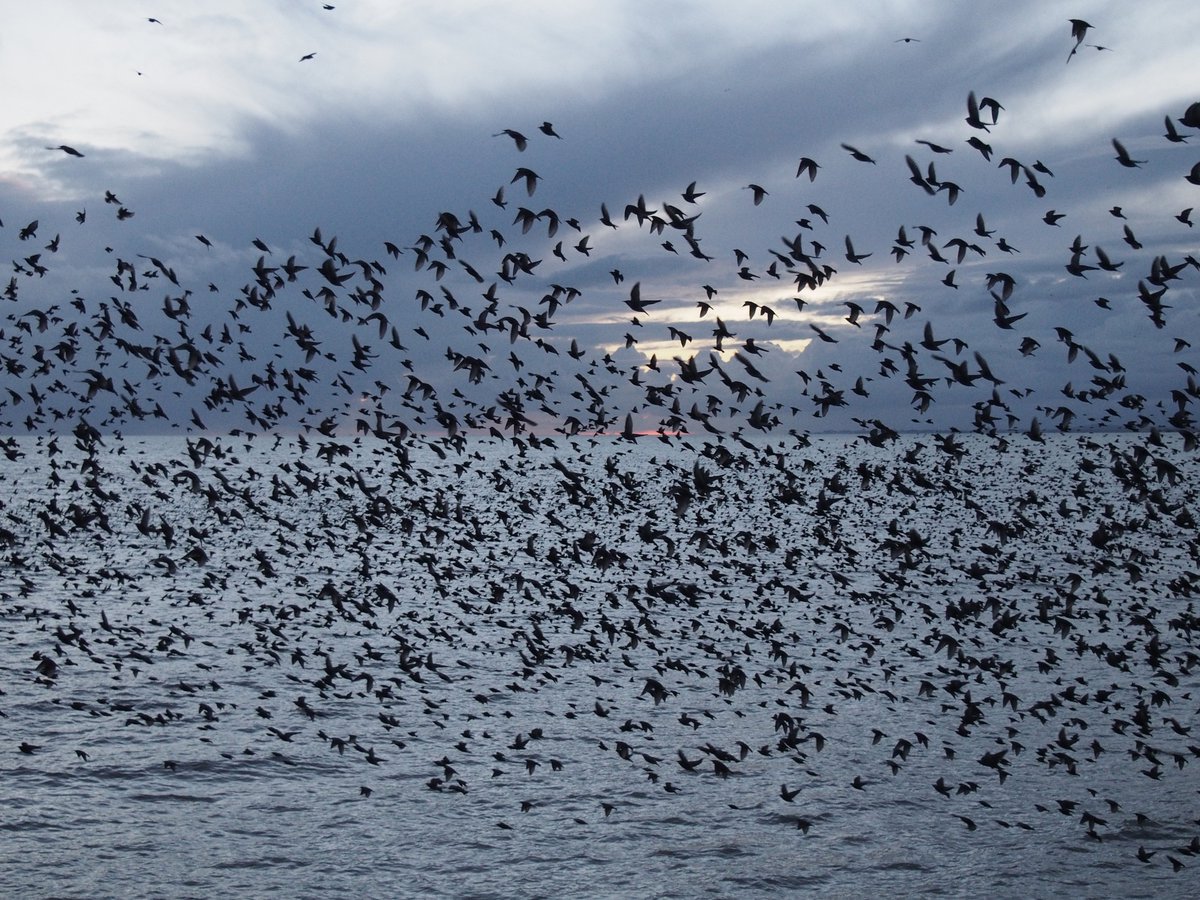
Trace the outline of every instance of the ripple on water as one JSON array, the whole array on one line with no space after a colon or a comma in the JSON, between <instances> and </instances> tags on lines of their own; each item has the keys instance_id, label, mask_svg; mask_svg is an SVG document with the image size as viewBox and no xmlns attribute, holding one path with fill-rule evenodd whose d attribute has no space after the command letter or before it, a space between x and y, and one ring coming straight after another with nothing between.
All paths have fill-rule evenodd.
<instances>
[{"instance_id":1,"label":"ripple on water","mask_svg":"<svg viewBox=\"0 0 1200 900\"><path fill-rule=\"evenodd\" d=\"M827 597L789 605L758 583L791 638L784 649L814 670L788 675L769 645L734 609L638 601L660 635L658 651L618 642L599 663L524 665L520 636L536 622L551 645L586 645L564 619L512 589L495 614L479 612L488 585L465 597L479 618L466 623L462 609L415 588L406 608L370 624L323 620L324 606L297 606L293 619L277 618L271 590L230 591L197 610L177 602L179 586L147 576L135 601L115 593L77 600L85 628L105 609L114 626L170 621L232 652L159 657L156 681L80 661L52 687L28 685L28 650L48 635L31 627L16 649L0 645L5 684L5 731L47 748L33 755L1 754L0 846L22 863L0 876L6 894L142 894L148 871L161 894L289 895L300 885L329 895L534 896L693 896L909 894L1082 896L1102 885L1112 893L1186 897L1193 859L1177 849L1191 841L1196 767L1164 767L1161 781L1150 782L1123 766L1125 749L1098 702L1075 702L1049 724L1006 712L988 678L968 685L988 718L969 735L956 733L961 713L956 695L918 696L916 685L952 662L915 655L928 631L913 611L885 632L873 627L875 610ZM1053 631L1027 615L1015 640L1000 640L984 620L972 633L1019 670L1005 686L1021 697L1021 709L1070 683L1065 665L1041 679L1036 666ZM635 569L604 576L572 571L577 609L636 619L617 586L705 580L709 572L680 557L675 568ZM1077 779L1036 762L1038 746L1054 746L1069 715L1081 717L1106 746L1098 760L1080 759ZM1056 598L1064 565L1049 530L1003 551L1043 554L1042 585L989 586L1025 611L1037 590ZM419 643L456 680L407 681L391 654L374 658L399 637ZM1026 747L1003 786L975 763L1011 722ZM307 563L291 557L315 590L328 578L358 579L346 561L329 554ZM308 654L308 666L264 663L256 625ZM383 699L341 676L324 685L320 653L395 690ZM828 739L779 749L775 711L785 711ZM752 677L735 695L717 697L711 677L717 658L733 660ZM743 740L754 749L725 780L715 778L709 754ZM891 742L915 729L930 735L929 750L915 743L892 778L886 768ZM912 571L940 605L981 593L971 580L942 586ZM877 667L859 658L865 639L897 670L884 703ZM446 759L471 790L464 796L427 789L430 776L443 777ZM163 728L125 727L126 716L155 715L168 705L184 719ZM1099 686L1122 676L1085 657L1069 672ZM1108 818L1101 845L1084 838L1078 815L1084 808ZM1114 589L1109 644L1133 638ZM846 521L846 537L870 554L873 522ZM658 706L639 692L652 671L675 694ZM969 783L974 796L938 797L931 785L943 775L951 786ZM235 540L267 543L271 536L249 522ZM391 558L372 562L388 578L410 570ZM220 696L226 704L211 723L195 710ZM1074 816L1058 816L1049 797L1078 800ZM835 617L856 633L846 645L829 635ZM729 514L752 530L756 499ZM1129 708L1140 699L1125 682L1111 698ZM758 552L763 569L793 578L770 553ZM675 750L706 763L693 773L678 768ZM1114 815L1085 789L1120 800L1123 811ZM90 715L117 702L133 711L109 719ZM1168 546L1161 565L1144 564L1145 578L1161 585ZM994 820L1033 823L1035 833L999 829ZM319 715L311 721L293 705L302 692ZM356 745L376 747L384 765L370 766ZM616 546L618 522L593 525ZM1174 702L1197 686L1181 672ZM102 638L123 646L138 643L129 631ZM817 695L803 706L795 682L802 681ZM970 813L979 830L967 833L955 813ZM1134 855L1143 844L1157 855L1146 867ZM920 519L931 511L913 509L908 520L934 537ZM886 593L899 606L913 599L898 587ZM1159 552L1146 521L1144 555ZM878 748L871 743L871 725L889 734ZM83 708L45 703L48 691ZM680 659L686 668L654 668L663 658ZM799 792L792 804L780 799L780 784ZM618 739L634 750L626 760L614 753ZM1173 877L1167 854L1189 866ZM598 695L611 716L591 714ZM981 815L975 799L987 799L995 811ZM75 760L74 747L89 750L92 762ZM1153 820L1138 825L1132 810L1145 810ZM958 756L943 758L939 744L955 746ZM462 623L477 632L464 647ZM440 643L430 626L449 629ZM861 773L866 791L849 787Z\"/></svg>"},{"instance_id":2,"label":"ripple on water","mask_svg":"<svg viewBox=\"0 0 1200 900\"><path fill-rule=\"evenodd\" d=\"M288 856L265 855L257 858L245 858L222 861L213 865L214 869L220 870L227 869L266 869L280 867L290 869L302 869L311 864L304 859Z\"/></svg>"},{"instance_id":3,"label":"ripple on water","mask_svg":"<svg viewBox=\"0 0 1200 900\"><path fill-rule=\"evenodd\" d=\"M189 803L203 803L207 804L219 802L220 798L207 795L192 794L177 792L158 792L154 793L138 793L128 795L129 799L140 802L157 803L172 803L176 802Z\"/></svg>"}]
</instances>

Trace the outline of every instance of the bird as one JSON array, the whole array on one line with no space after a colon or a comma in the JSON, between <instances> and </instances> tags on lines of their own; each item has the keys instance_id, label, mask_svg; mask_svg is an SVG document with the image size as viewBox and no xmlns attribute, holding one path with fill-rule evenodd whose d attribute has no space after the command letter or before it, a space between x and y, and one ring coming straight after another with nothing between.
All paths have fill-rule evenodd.
<instances>
[{"instance_id":1,"label":"bird","mask_svg":"<svg viewBox=\"0 0 1200 900\"><path fill-rule=\"evenodd\" d=\"M1113 138L1111 142L1116 154L1115 159L1123 166L1130 168L1135 168L1146 162L1146 160L1135 160L1130 157L1126 149L1119 140Z\"/></svg>"},{"instance_id":2,"label":"bird","mask_svg":"<svg viewBox=\"0 0 1200 900\"><path fill-rule=\"evenodd\" d=\"M532 170L526 167L519 167L510 182L515 183L523 180L526 190L528 196L532 196L535 192L537 183L540 179L540 176Z\"/></svg>"},{"instance_id":3,"label":"bird","mask_svg":"<svg viewBox=\"0 0 1200 900\"><path fill-rule=\"evenodd\" d=\"M662 302L659 300L643 300L641 296L640 286L640 282L635 282L630 290L630 298L623 302L632 310L636 313L645 313L650 306Z\"/></svg>"},{"instance_id":4,"label":"bird","mask_svg":"<svg viewBox=\"0 0 1200 900\"><path fill-rule=\"evenodd\" d=\"M493 135L495 137L506 136L512 139L518 151L522 152L526 149L528 142L527 138L519 132L512 129L505 129L500 132Z\"/></svg>"},{"instance_id":5,"label":"bird","mask_svg":"<svg viewBox=\"0 0 1200 900\"><path fill-rule=\"evenodd\" d=\"M1176 128L1170 116L1168 115L1164 117L1164 126L1166 130L1164 137L1169 141L1173 143L1186 143L1186 137L1180 134Z\"/></svg>"},{"instance_id":6,"label":"bird","mask_svg":"<svg viewBox=\"0 0 1200 900\"><path fill-rule=\"evenodd\" d=\"M939 145L928 140L918 139L915 142L926 146L933 152L937 154L947 154L953 152L953 149Z\"/></svg>"},{"instance_id":7,"label":"bird","mask_svg":"<svg viewBox=\"0 0 1200 900\"><path fill-rule=\"evenodd\" d=\"M993 153L992 146L985 142L977 136L973 136L965 142L974 148L983 156L985 160L990 161ZM1007 160L1000 165L1011 162L1012 168L1012 181L1015 183L1019 166L1015 160Z\"/></svg>"},{"instance_id":8,"label":"bird","mask_svg":"<svg viewBox=\"0 0 1200 900\"><path fill-rule=\"evenodd\" d=\"M985 131L990 131L990 127L997 124L999 112L1003 107L994 99L990 97L985 97L981 100L977 100L974 91L970 91L967 100L968 113L965 120L970 127ZM979 114L985 109L991 113L991 122L984 122Z\"/></svg>"},{"instance_id":9,"label":"bird","mask_svg":"<svg viewBox=\"0 0 1200 900\"><path fill-rule=\"evenodd\" d=\"M1068 21L1071 26L1071 37L1076 41L1068 55L1066 62L1068 63L1083 42L1088 32L1093 26L1083 20L1073 18Z\"/></svg>"},{"instance_id":10,"label":"bird","mask_svg":"<svg viewBox=\"0 0 1200 900\"><path fill-rule=\"evenodd\" d=\"M68 145L63 144L55 146L45 148L59 150L70 156L78 158L84 158L84 154L76 149Z\"/></svg>"},{"instance_id":11,"label":"bird","mask_svg":"<svg viewBox=\"0 0 1200 900\"><path fill-rule=\"evenodd\" d=\"M796 178L800 178L804 174L808 175L810 182L815 181L817 171L820 167L816 161L809 157L802 157L799 162L796 174Z\"/></svg>"},{"instance_id":12,"label":"bird","mask_svg":"<svg viewBox=\"0 0 1200 900\"><path fill-rule=\"evenodd\" d=\"M857 148L843 142L840 146L849 153L855 160L866 163L876 164L875 160Z\"/></svg>"},{"instance_id":13,"label":"bird","mask_svg":"<svg viewBox=\"0 0 1200 900\"><path fill-rule=\"evenodd\" d=\"M849 235L846 235L844 240L846 249L846 259L852 263L861 265L862 261L872 255L871 253L862 254L856 253Z\"/></svg>"}]
</instances>

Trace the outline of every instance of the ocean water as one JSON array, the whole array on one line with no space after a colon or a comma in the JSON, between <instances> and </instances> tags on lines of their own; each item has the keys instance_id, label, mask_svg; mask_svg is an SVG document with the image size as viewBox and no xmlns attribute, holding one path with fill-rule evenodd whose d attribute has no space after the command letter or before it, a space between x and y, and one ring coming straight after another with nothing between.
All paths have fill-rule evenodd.
<instances>
[{"instance_id":1,"label":"ocean water","mask_svg":"<svg viewBox=\"0 0 1200 900\"><path fill-rule=\"evenodd\" d=\"M0 618L0 892L6 896L731 897L782 895L1101 896L1192 897L1200 890L1197 703L1196 456L1171 434L1011 437L909 435L880 448L846 435L715 445L601 438L528 447L471 439L459 455L359 439L109 438L88 453L67 437L7 440L0 468Z\"/></svg>"}]
</instances>

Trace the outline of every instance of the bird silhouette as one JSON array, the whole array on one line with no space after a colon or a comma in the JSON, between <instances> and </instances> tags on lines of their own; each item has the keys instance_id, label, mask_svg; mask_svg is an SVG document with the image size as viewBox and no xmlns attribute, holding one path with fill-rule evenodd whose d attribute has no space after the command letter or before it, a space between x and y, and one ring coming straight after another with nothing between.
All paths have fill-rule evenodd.
<instances>
[{"instance_id":1,"label":"bird silhouette","mask_svg":"<svg viewBox=\"0 0 1200 900\"><path fill-rule=\"evenodd\" d=\"M1121 142L1114 138L1111 143L1116 153L1116 160L1123 166L1130 168L1135 168L1146 162L1146 160L1136 160L1132 159Z\"/></svg>"},{"instance_id":2,"label":"bird silhouette","mask_svg":"<svg viewBox=\"0 0 1200 900\"><path fill-rule=\"evenodd\" d=\"M1070 19L1069 23L1071 26L1071 37L1076 41L1069 53L1066 61L1069 62L1085 39L1088 32L1093 26L1081 19Z\"/></svg>"},{"instance_id":3,"label":"bird silhouette","mask_svg":"<svg viewBox=\"0 0 1200 900\"><path fill-rule=\"evenodd\" d=\"M843 142L840 146L850 154L855 160L866 163L877 164L875 160L860 150Z\"/></svg>"},{"instance_id":4,"label":"bird silhouette","mask_svg":"<svg viewBox=\"0 0 1200 900\"><path fill-rule=\"evenodd\" d=\"M745 189L751 190L753 195L753 202L755 206L760 205L762 201L769 193L764 188L757 184L751 183Z\"/></svg>"},{"instance_id":5,"label":"bird silhouette","mask_svg":"<svg viewBox=\"0 0 1200 900\"><path fill-rule=\"evenodd\" d=\"M527 138L519 132L512 129L504 129L503 131L494 135L495 137L506 136L512 139L518 151L522 152L526 149L528 142Z\"/></svg>"},{"instance_id":6,"label":"bird silhouette","mask_svg":"<svg viewBox=\"0 0 1200 900\"><path fill-rule=\"evenodd\" d=\"M810 182L815 181L817 171L820 167L816 161L808 157L802 157L799 162L796 174L796 178L800 178L804 174L808 175Z\"/></svg>"}]
</instances>

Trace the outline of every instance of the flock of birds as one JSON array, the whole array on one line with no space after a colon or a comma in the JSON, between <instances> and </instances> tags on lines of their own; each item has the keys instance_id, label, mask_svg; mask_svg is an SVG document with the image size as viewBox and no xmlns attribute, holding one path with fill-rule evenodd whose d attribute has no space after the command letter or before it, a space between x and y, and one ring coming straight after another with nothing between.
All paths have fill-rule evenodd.
<instances>
[{"instance_id":1,"label":"flock of birds","mask_svg":"<svg viewBox=\"0 0 1200 900\"><path fill-rule=\"evenodd\" d=\"M0 231L13 255L0 340L0 427L13 489L0 499L1 614L34 648L26 678L65 714L123 729L133 745L146 728L197 729L204 754L231 718L256 737L239 752L293 763L305 747L378 772L439 741L424 789L466 797L484 780L537 782L571 770L569 737L585 732L612 768L670 795L756 771L791 772L756 807L807 833L821 830L820 810L796 810L819 777L831 719L857 708L886 708L887 727L863 727L877 753L846 788L869 792L926 758L946 768L930 786L968 831L984 830L1010 776L1042 769L1081 775L1124 759L1134 780L1176 785L1200 752L1191 729L1196 648L1195 400L1200 397L1187 330L1170 332L1177 380L1148 397L1128 387L1126 365L1065 326L1026 332L1018 280L997 267L981 277L997 330L1012 332L1020 351L998 366L909 304L823 299L842 267L874 257L809 203L794 235L725 269L700 233L704 192L693 182L671 203L630 199L590 221L532 203L544 176L521 165L481 213L440 211L431 232L360 257L315 228L309 253L282 256L257 237L246 281L236 288L189 285L169 259L107 248L108 280L51 296L40 288L78 237L41 217ZM605 351L567 335L583 292L554 280L616 230L632 230L706 269L692 319L655 320L670 304L629 272L610 270L630 317L623 350ZM1142 266L1133 289L1095 305L1139 310L1141 327L1169 333L1175 296L1193 297L1200 260L1147 251L1119 207L1111 211L1126 260L1079 235L1064 265L1072 278ZM814 453L807 425L888 389L900 392L919 417L941 398L968 393L971 434L901 435L906 427L870 413L854 418L858 436L835 454ZM836 361L781 378L771 366L771 327L791 314L757 298L733 308L720 297L757 282L777 282L811 332L814 350L861 341L876 355L872 371L849 371ZM979 259L1018 252L979 215L969 236L900 224L890 251L896 263L928 262L955 291ZM1113 797L1074 795L995 819L996 826L1038 832L1047 816L1070 816L1095 841L1151 821ZM966 144L1040 199L1053 191L1050 166L1002 156L1002 102L970 92L965 105ZM1016 365L1055 342L1081 377L1026 418ZM952 148L921 140L930 158L904 157L912 187L953 207L967 192L937 170ZM1200 820L1174 824L1136 858L1180 872L1200 851ZM266 683L252 712L224 701L220 680L226 650ZM159 681L168 698L155 710L95 697L85 682ZM542 693L565 702L514 735L503 711L513 695ZM1179 145L1200 133L1200 103L1166 114L1164 140ZM179 433L178 454L145 459L127 433ZM61 750L35 734L13 737L12 752L33 760ZM523 154L532 140L563 140L547 121L531 137L512 127L496 133ZM1075 421L1132 431L1128 443L1067 434ZM422 285L400 299L389 266L406 263ZM627 353L656 341L678 344L671 360ZM541 802L529 795L496 825L506 831ZM746 737L724 746L705 736L718 720ZM103 204L119 222L136 214L110 190ZM824 164L802 157L795 178L817 181ZM51 571L69 590L47 597L38 584ZM1145 166L1113 138L1116 165ZM856 164L879 166L862 148L841 144ZM1074 55L1092 26L1071 19ZM600 815L619 819L622 801L604 797ZM751 182L750 203L766 204L771 192ZM85 153L63 143L49 148L85 162ZM95 750L78 746L73 764L88 765ZM186 759L163 763L184 778ZM1181 176L1200 185L1200 163Z\"/></svg>"}]
</instances>

